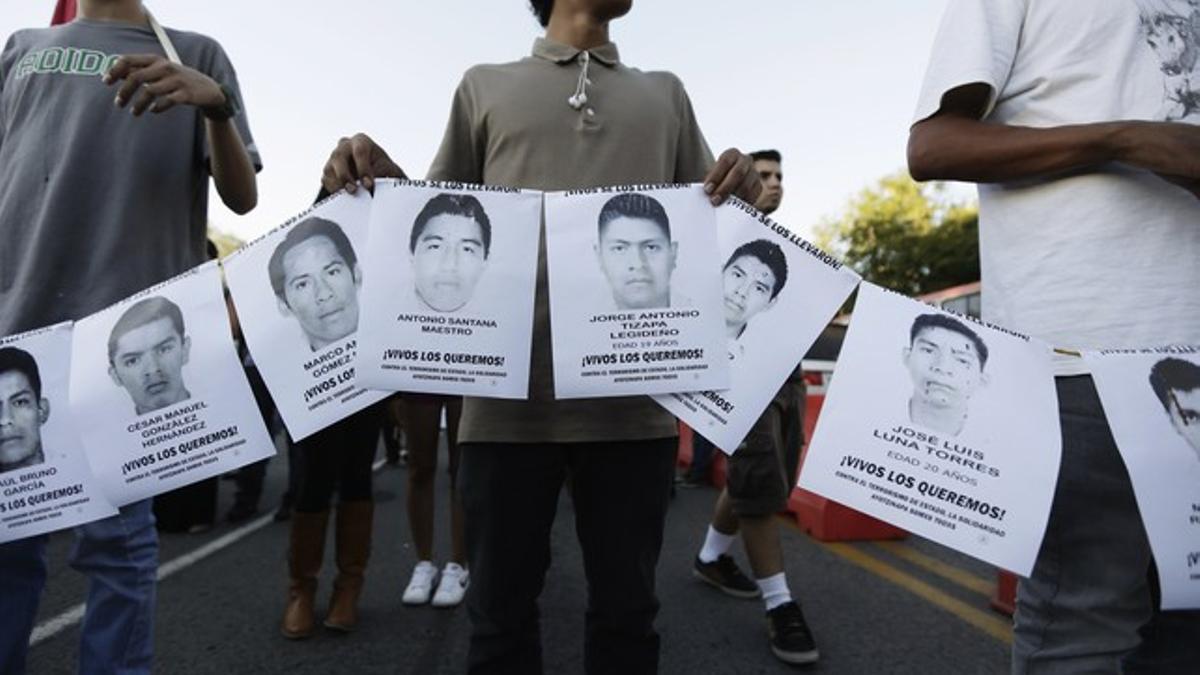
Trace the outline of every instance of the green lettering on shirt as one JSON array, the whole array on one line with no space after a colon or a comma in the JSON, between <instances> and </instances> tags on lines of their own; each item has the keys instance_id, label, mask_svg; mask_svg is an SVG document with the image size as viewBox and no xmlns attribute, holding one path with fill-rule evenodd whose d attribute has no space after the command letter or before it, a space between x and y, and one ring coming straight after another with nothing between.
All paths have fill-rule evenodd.
<instances>
[{"instance_id":1,"label":"green lettering on shirt","mask_svg":"<svg viewBox=\"0 0 1200 675\"><path fill-rule=\"evenodd\" d=\"M68 47L50 47L26 54L17 64L15 77L18 81L32 74L57 74L92 76L98 76L109 69L120 56L89 49L79 49Z\"/></svg>"}]
</instances>

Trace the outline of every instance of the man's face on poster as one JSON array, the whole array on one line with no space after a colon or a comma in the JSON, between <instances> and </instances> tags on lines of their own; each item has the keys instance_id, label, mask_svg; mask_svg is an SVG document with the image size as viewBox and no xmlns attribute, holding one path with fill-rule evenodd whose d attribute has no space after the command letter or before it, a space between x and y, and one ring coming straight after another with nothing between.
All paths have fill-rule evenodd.
<instances>
[{"instance_id":1,"label":"man's face on poster","mask_svg":"<svg viewBox=\"0 0 1200 675\"><path fill-rule=\"evenodd\" d=\"M138 413L142 414L178 403L189 397L182 376L182 367L189 361L190 339L178 333L170 318L163 316L129 330L117 338L109 372L114 381L128 392Z\"/></svg>"},{"instance_id":2,"label":"man's face on poster","mask_svg":"<svg viewBox=\"0 0 1200 675\"><path fill-rule=\"evenodd\" d=\"M49 414L49 402L37 396L27 376L19 370L0 371L0 468L21 464L41 451L40 427L47 421Z\"/></svg>"},{"instance_id":3,"label":"man's face on poster","mask_svg":"<svg viewBox=\"0 0 1200 675\"><path fill-rule=\"evenodd\" d=\"M1172 425L1179 434L1190 446L1195 453L1200 457L1200 388L1187 391L1171 389L1168 410Z\"/></svg>"},{"instance_id":4,"label":"man's face on poster","mask_svg":"<svg viewBox=\"0 0 1200 675\"><path fill-rule=\"evenodd\" d=\"M330 238L323 235L316 235L296 244L283 256L281 265L284 275L284 293L280 306L281 311L295 317L306 335L313 350L320 349L356 332L359 314L358 293L362 281L358 267L349 265Z\"/></svg>"},{"instance_id":5,"label":"man's face on poster","mask_svg":"<svg viewBox=\"0 0 1200 675\"><path fill-rule=\"evenodd\" d=\"M984 379L980 356L973 341L963 334L946 328L934 326L922 329L914 338L910 347L905 350L905 361L914 385L914 397L934 408L963 408Z\"/></svg>"},{"instance_id":6,"label":"man's face on poster","mask_svg":"<svg viewBox=\"0 0 1200 675\"><path fill-rule=\"evenodd\" d=\"M423 302L437 312L453 312L464 306L473 296L477 284L487 265L488 253L485 246L482 226L469 216L456 214L440 214L428 220L418 236L412 254L412 261L416 292Z\"/></svg>"},{"instance_id":7,"label":"man's face on poster","mask_svg":"<svg viewBox=\"0 0 1200 675\"><path fill-rule=\"evenodd\" d=\"M608 222L604 228L596 248L601 268L610 285L618 309L641 309L670 306L670 280L676 261L677 245L670 240L662 227L651 219L620 216Z\"/></svg>"},{"instance_id":8,"label":"man's face on poster","mask_svg":"<svg viewBox=\"0 0 1200 675\"><path fill-rule=\"evenodd\" d=\"M760 312L771 306L774 301L773 293L777 282L774 272L755 255L741 255L726 266L723 275L725 321L727 325L743 325Z\"/></svg>"}]
</instances>

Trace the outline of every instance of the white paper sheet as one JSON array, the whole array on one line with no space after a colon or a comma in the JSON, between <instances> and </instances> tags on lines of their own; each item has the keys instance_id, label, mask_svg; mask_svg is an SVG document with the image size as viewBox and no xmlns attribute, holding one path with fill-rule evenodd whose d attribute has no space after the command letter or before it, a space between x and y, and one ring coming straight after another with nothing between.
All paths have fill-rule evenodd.
<instances>
[{"instance_id":1,"label":"white paper sheet","mask_svg":"<svg viewBox=\"0 0 1200 675\"><path fill-rule=\"evenodd\" d=\"M363 316L357 374L362 385L377 389L516 399L527 398L541 206L541 192L462 184L387 180L376 183L365 263L373 271L363 284Z\"/></svg>"},{"instance_id":2,"label":"white paper sheet","mask_svg":"<svg viewBox=\"0 0 1200 675\"><path fill-rule=\"evenodd\" d=\"M732 197L716 211L719 245L721 253L724 320L732 383L728 390L672 394L654 397L657 402L726 452L732 455L777 391L860 280L859 276L808 242L741 201Z\"/></svg>"},{"instance_id":3,"label":"white paper sheet","mask_svg":"<svg viewBox=\"0 0 1200 675\"><path fill-rule=\"evenodd\" d=\"M88 464L69 401L72 324L64 323L0 340L0 543L70 527L113 515L117 512L104 496Z\"/></svg>"},{"instance_id":4,"label":"white paper sheet","mask_svg":"<svg viewBox=\"0 0 1200 675\"><path fill-rule=\"evenodd\" d=\"M372 198L364 189L353 196L341 191L227 257L223 265L247 346L293 440L298 441L387 396L387 392L366 390L357 380L355 371L363 278L371 272L363 263Z\"/></svg>"},{"instance_id":5,"label":"white paper sheet","mask_svg":"<svg viewBox=\"0 0 1200 675\"><path fill-rule=\"evenodd\" d=\"M70 402L92 469L111 502L120 506L227 472L275 453L236 353L217 263L213 261L137 294L74 324Z\"/></svg>"},{"instance_id":6,"label":"white paper sheet","mask_svg":"<svg viewBox=\"0 0 1200 675\"><path fill-rule=\"evenodd\" d=\"M549 193L545 197L546 227L555 394L559 399L669 393L729 388L729 380L714 210L699 185L629 186Z\"/></svg>"},{"instance_id":7,"label":"white paper sheet","mask_svg":"<svg viewBox=\"0 0 1200 675\"><path fill-rule=\"evenodd\" d=\"M821 415L801 472L799 486L1017 574L1029 575L1040 546L1054 493L1061 456L1061 437L1049 346L1033 339L948 313L863 282Z\"/></svg>"}]
</instances>

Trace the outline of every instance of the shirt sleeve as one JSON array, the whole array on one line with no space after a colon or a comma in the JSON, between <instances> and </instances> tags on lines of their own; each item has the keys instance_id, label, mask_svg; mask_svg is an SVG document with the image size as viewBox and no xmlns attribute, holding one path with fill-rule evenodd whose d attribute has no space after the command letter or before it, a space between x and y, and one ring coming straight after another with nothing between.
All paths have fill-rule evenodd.
<instances>
[{"instance_id":1,"label":"shirt sleeve","mask_svg":"<svg viewBox=\"0 0 1200 675\"><path fill-rule=\"evenodd\" d=\"M441 144L427 174L428 180L453 181L472 183L483 183L484 136L477 123L475 99L469 70L458 85L453 98L449 117Z\"/></svg>"},{"instance_id":2,"label":"shirt sleeve","mask_svg":"<svg viewBox=\"0 0 1200 675\"><path fill-rule=\"evenodd\" d=\"M680 100L680 121L679 136L676 151L676 160L674 181L680 183L692 183L701 182L714 162L714 158L696 119L690 99L681 83L677 81Z\"/></svg>"},{"instance_id":3,"label":"shirt sleeve","mask_svg":"<svg viewBox=\"0 0 1200 675\"><path fill-rule=\"evenodd\" d=\"M939 27L913 119L914 124L937 113L947 92L964 85L982 83L991 88L983 117L989 115L1002 91L1012 69L1029 0L950 0Z\"/></svg>"},{"instance_id":4,"label":"shirt sleeve","mask_svg":"<svg viewBox=\"0 0 1200 675\"><path fill-rule=\"evenodd\" d=\"M219 84L224 85L232 91L236 97L240 107L239 111L232 119L237 128L256 171L261 171L263 167L261 158L250 129L244 98L241 93L236 72L226 53L220 45L214 42L209 62L203 69L205 73ZM210 151L205 140L203 144L205 165L209 165Z\"/></svg>"}]
</instances>

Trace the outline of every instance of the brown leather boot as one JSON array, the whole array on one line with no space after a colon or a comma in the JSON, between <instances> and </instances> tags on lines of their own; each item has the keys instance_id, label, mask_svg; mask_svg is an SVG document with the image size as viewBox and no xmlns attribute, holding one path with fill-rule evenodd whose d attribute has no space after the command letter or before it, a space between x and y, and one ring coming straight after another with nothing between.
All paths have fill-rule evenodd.
<instances>
[{"instance_id":1,"label":"brown leather boot","mask_svg":"<svg viewBox=\"0 0 1200 675\"><path fill-rule=\"evenodd\" d=\"M290 542L288 558L289 578L288 601L282 623L282 634L289 639L302 639L311 635L315 627L314 604L317 581L323 559L325 538L329 511L316 513L294 512L290 522Z\"/></svg>"},{"instance_id":2,"label":"brown leather boot","mask_svg":"<svg viewBox=\"0 0 1200 675\"><path fill-rule=\"evenodd\" d=\"M330 629L347 632L353 630L357 622L357 605L363 584L365 568L369 559L374 505L369 501L339 503L336 519L336 559L338 570L328 613L323 624Z\"/></svg>"}]
</instances>

